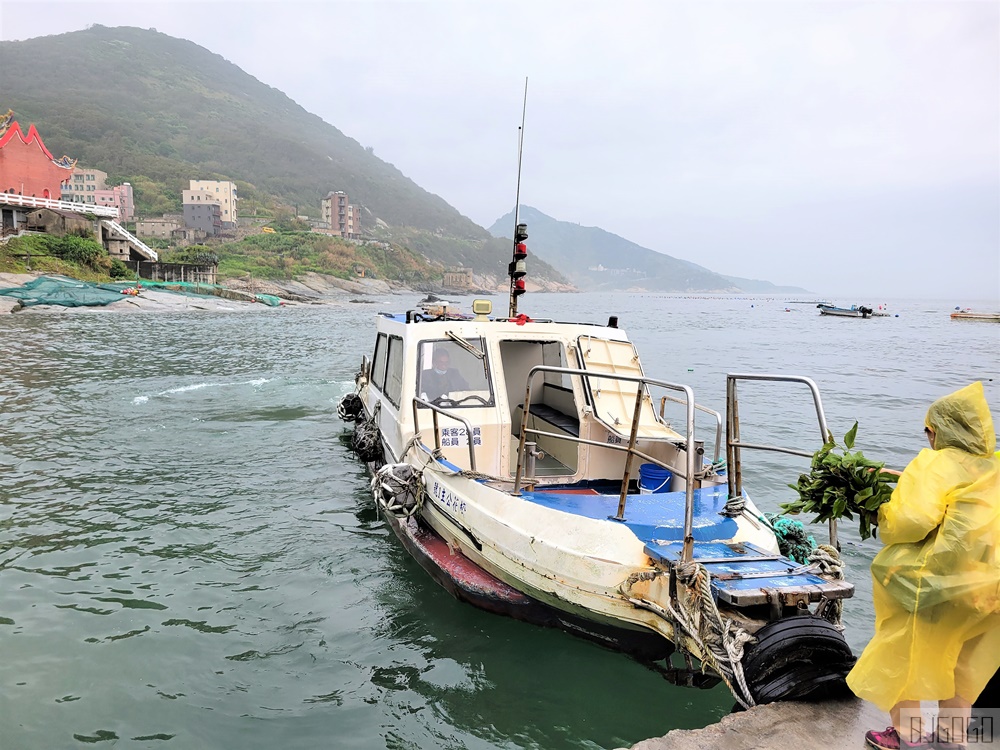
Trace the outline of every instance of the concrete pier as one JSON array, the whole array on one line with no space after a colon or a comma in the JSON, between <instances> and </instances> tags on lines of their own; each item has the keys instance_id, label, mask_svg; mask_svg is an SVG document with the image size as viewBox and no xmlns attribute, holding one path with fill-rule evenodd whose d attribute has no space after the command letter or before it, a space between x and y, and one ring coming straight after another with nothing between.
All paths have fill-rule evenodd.
<instances>
[{"instance_id":1,"label":"concrete pier","mask_svg":"<svg viewBox=\"0 0 1000 750\"><path fill-rule=\"evenodd\" d=\"M672 730L662 737L645 740L633 746L631 750L861 750L866 747L863 737L867 731L873 729L881 730L890 725L890 717L871 704L858 699L819 703L777 703L755 707L747 711L726 716L718 723L696 730Z\"/></svg>"}]
</instances>

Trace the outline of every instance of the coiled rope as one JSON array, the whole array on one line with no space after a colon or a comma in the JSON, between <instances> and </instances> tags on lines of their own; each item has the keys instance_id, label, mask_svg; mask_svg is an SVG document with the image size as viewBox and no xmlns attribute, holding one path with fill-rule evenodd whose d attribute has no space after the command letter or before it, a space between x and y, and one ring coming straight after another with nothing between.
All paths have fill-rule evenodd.
<instances>
[{"instance_id":1,"label":"coiled rope","mask_svg":"<svg viewBox=\"0 0 1000 750\"><path fill-rule=\"evenodd\" d=\"M727 685L738 703L746 709L756 704L745 680L742 663L745 645L754 641L754 637L732 621L722 619L711 593L711 576L701 564L693 561L674 567L678 583L687 595L683 600L679 594L677 602L668 601L663 605L631 596L631 588L641 580L650 580L665 573L661 571L648 571L633 573L618 589L633 605L652 611L672 623L675 644L684 651L684 645L677 635L680 631L697 646L702 662L702 671L708 664Z\"/></svg>"},{"instance_id":2,"label":"coiled rope","mask_svg":"<svg viewBox=\"0 0 1000 750\"><path fill-rule=\"evenodd\" d=\"M746 500L744 496L735 496L727 499L725 505L721 511L719 511L719 515L733 518L742 514L745 510Z\"/></svg>"},{"instance_id":3,"label":"coiled rope","mask_svg":"<svg viewBox=\"0 0 1000 750\"><path fill-rule=\"evenodd\" d=\"M800 521L776 514L765 514L764 518L775 533L781 554L799 563L807 563L812 552L818 547L814 537L807 532L804 524Z\"/></svg>"},{"instance_id":4,"label":"coiled rope","mask_svg":"<svg viewBox=\"0 0 1000 750\"><path fill-rule=\"evenodd\" d=\"M845 579L845 565L837 549L827 544L820 544L810 554L807 560L810 565L821 575L840 580ZM843 599L824 599L817 609L816 614L833 624L838 630L843 631L844 627L842 623Z\"/></svg>"}]
</instances>

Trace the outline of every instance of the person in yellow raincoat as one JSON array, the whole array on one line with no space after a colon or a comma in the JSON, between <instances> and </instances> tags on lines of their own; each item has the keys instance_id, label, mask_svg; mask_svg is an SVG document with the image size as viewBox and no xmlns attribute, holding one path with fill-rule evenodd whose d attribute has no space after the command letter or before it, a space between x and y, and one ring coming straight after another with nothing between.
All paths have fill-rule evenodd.
<instances>
[{"instance_id":1,"label":"person in yellow raincoat","mask_svg":"<svg viewBox=\"0 0 1000 750\"><path fill-rule=\"evenodd\" d=\"M901 474L890 501L880 507L878 529L885 546L871 564L876 621L875 634L846 680L856 695L889 712L894 725L883 732L869 731L865 742L877 750L918 747L961 748L971 706L1000 665L1000 458L995 454L996 438L990 412L980 381L933 402L927 413L925 430L932 449L923 449ZM920 708L919 701L939 701L939 729L958 727L952 735L931 746L923 736L920 725L900 714Z\"/></svg>"}]
</instances>

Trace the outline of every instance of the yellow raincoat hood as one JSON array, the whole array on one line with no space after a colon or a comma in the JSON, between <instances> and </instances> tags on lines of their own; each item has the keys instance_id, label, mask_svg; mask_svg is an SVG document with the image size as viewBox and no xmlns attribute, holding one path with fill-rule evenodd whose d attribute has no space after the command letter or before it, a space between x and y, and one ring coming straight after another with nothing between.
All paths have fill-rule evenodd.
<instances>
[{"instance_id":1,"label":"yellow raincoat hood","mask_svg":"<svg viewBox=\"0 0 1000 750\"><path fill-rule=\"evenodd\" d=\"M930 406L925 419L925 425L935 431L935 449L956 448L976 456L987 456L995 451L995 437L992 417L984 395L982 383L978 381L936 401Z\"/></svg>"},{"instance_id":2,"label":"yellow raincoat hood","mask_svg":"<svg viewBox=\"0 0 1000 750\"><path fill-rule=\"evenodd\" d=\"M941 700L959 696L973 702L1000 666L1000 457L994 454L996 439L991 415L981 383L977 382L932 403L925 422L935 433L935 449L923 449L904 471L890 500L880 508L878 530L885 546L871 563L877 631L847 679L856 694L887 711L901 700Z\"/></svg>"}]
</instances>

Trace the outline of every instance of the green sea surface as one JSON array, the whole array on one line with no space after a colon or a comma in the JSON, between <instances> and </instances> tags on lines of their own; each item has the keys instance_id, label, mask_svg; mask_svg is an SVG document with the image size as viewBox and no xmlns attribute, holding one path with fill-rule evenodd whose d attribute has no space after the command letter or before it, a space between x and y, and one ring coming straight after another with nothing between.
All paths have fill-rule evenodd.
<instances>
[{"instance_id":1,"label":"green sea surface","mask_svg":"<svg viewBox=\"0 0 1000 750\"><path fill-rule=\"evenodd\" d=\"M0 749L45 750L89 746L180 749L449 748L617 748L682 727L705 726L729 712L734 703L724 686L705 691L675 686L631 658L566 634L493 615L454 600L412 561L374 511L366 475L349 450L336 407L374 341L374 313L413 308L420 294L378 298L376 305L294 306L243 313L17 314L0 318ZM982 378L995 415L1000 402L1000 325L948 320L955 301L889 301L892 317L869 320L822 318L814 307L765 298L528 294L520 310L536 317L603 322L614 314L636 342L648 375L693 385L698 402L723 411L726 372L783 372L811 376L819 383L831 428L839 436L859 419L858 446L869 456L901 469L923 445L923 414L931 399ZM740 391L744 439L818 447L819 433L807 393L760 387ZM867 568L880 543L841 529L849 575L859 590L844 612L848 639L858 652L874 628ZM748 492L768 511L784 500L806 461L767 453L745 457ZM710 423L699 437L714 441Z\"/></svg>"}]
</instances>

